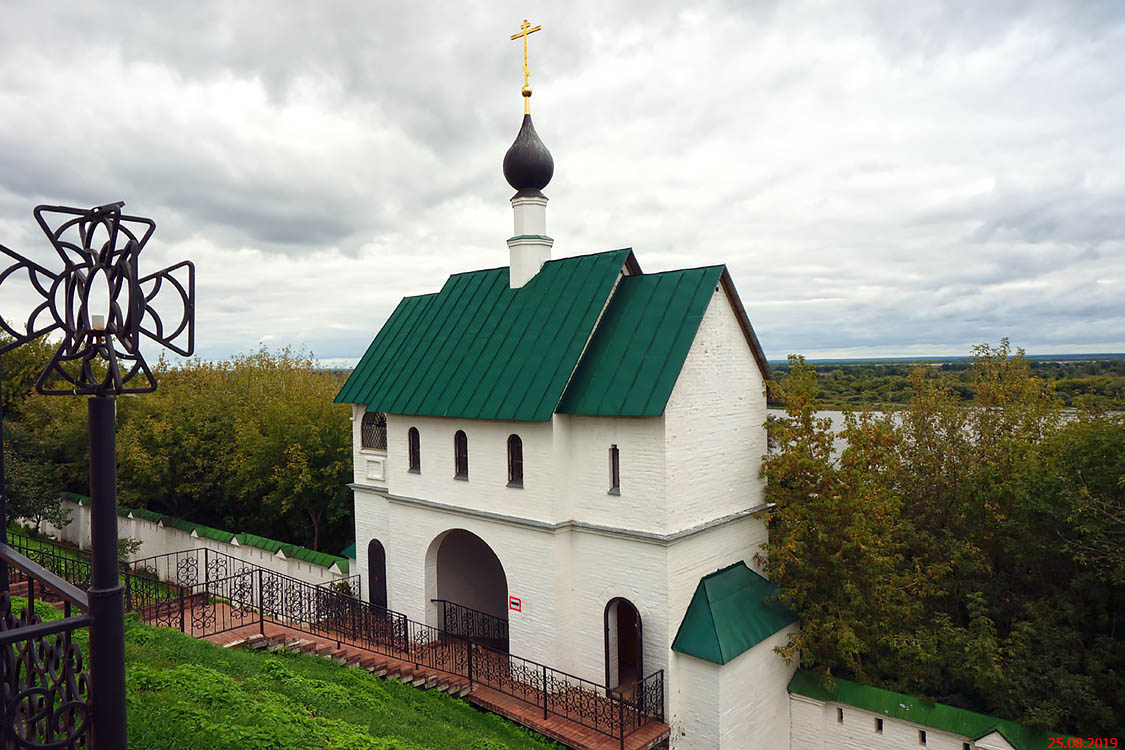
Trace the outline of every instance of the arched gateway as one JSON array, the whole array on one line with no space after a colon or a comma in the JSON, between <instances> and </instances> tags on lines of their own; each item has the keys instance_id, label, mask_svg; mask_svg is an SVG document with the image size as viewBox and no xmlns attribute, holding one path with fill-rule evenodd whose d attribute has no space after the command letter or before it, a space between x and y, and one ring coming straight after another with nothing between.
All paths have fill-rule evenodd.
<instances>
[{"instance_id":1,"label":"arched gateway","mask_svg":"<svg viewBox=\"0 0 1125 750\"><path fill-rule=\"evenodd\" d=\"M504 650L508 650L508 590L506 576L500 560L484 540L465 529L452 529L434 538L427 553L427 592L434 606L431 610L433 617L432 624L453 634L468 637L490 646Z\"/></svg>"}]
</instances>

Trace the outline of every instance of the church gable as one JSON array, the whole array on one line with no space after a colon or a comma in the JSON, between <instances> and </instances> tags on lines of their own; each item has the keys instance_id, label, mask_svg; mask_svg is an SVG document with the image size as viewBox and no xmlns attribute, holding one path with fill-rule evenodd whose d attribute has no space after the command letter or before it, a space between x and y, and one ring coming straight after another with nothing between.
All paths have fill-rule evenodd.
<instances>
[{"instance_id":1,"label":"church gable","mask_svg":"<svg viewBox=\"0 0 1125 750\"><path fill-rule=\"evenodd\" d=\"M631 276L622 279L557 410L562 413L610 416L658 416L663 413L724 266L700 268Z\"/></svg>"},{"instance_id":2,"label":"church gable","mask_svg":"<svg viewBox=\"0 0 1125 750\"><path fill-rule=\"evenodd\" d=\"M629 249L545 262L541 271L524 286L510 289L508 267L453 275L437 294L404 299L378 334L336 398L337 402L363 404L371 411L411 415L530 421L549 420L621 273L639 271Z\"/></svg>"}]
</instances>

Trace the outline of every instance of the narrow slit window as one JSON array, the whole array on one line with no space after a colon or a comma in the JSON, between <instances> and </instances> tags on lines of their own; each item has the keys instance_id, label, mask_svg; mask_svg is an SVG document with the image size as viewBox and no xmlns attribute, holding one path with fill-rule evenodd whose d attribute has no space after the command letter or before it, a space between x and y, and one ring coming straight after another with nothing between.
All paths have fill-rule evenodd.
<instances>
[{"instance_id":1,"label":"narrow slit window","mask_svg":"<svg viewBox=\"0 0 1125 750\"><path fill-rule=\"evenodd\" d=\"M964 750L971 750L971 748L970 743L965 742L962 746Z\"/></svg>"},{"instance_id":2,"label":"narrow slit window","mask_svg":"<svg viewBox=\"0 0 1125 750\"><path fill-rule=\"evenodd\" d=\"M416 473L420 473L420 436L417 428L411 427L408 432L408 471Z\"/></svg>"},{"instance_id":3,"label":"narrow slit window","mask_svg":"<svg viewBox=\"0 0 1125 750\"><path fill-rule=\"evenodd\" d=\"M844 720L843 709L838 707L836 712L837 714L837 722L842 724Z\"/></svg>"},{"instance_id":4,"label":"narrow slit window","mask_svg":"<svg viewBox=\"0 0 1125 750\"><path fill-rule=\"evenodd\" d=\"M618 446L615 444L610 446L609 452L610 484L609 492L615 494L619 494L620 488L620 458Z\"/></svg>"},{"instance_id":5,"label":"narrow slit window","mask_svg":"<svg viewBox=\"0 0 1125 750\"><path fill-rule=\"evenodd\" d=\"M522 441L518 435L513 434L508 437L508 485L515 487L523 487L523 464Z\"/></svg>"},{"instance_id":6,"label":"narrow slit window","mask_svg":"<svg viewBox=\"0 0 1125 750\"><path fill-rule=\"evenodd\" d=\"M918 735L919 741L919 745L927 745L927 734L925 730L919 730Z\"/></svg>"},{"instance_id":7,"label":"narrow slit window","mask_svg":"<svg viewBox=\"0 0 1125 750\"><path fill-rule=\"evenodd\" d=\"M455 478L460 479L468 479L468 460L467 437L464 431L459 430L455 433L454 440L455 464Z\"/></svg>"},{"instance_id":8,"label":"narrow slit window","mask_svg":"<svg viewBox=\"0 0 1125 750\"><path fill-rule=\"evenodd\" d=\"M883 718L875 718L875 731L878 735L883 733Z\"/></svg>"}]
</instances>

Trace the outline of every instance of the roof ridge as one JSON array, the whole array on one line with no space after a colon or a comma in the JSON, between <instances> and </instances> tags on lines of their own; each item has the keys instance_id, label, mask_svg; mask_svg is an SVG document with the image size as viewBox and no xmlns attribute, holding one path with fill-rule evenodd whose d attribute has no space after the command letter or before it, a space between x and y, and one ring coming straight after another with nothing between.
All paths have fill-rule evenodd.
<instances>
[{"instance_id":1,"label":"roof ridge","mask_svg":"<svg viewBox=\"0 0 1125 750\"><path fill-rule=\"evenodd\" d=\"M632 247L626 247L609 250L606 250L548 259L544 265L585 258L601 255L632 251ZM451 273L448 278L465 275L491 271L510 270L510 265L499 266L468 270L459 272Z\"/></svg>"}]
</instances>

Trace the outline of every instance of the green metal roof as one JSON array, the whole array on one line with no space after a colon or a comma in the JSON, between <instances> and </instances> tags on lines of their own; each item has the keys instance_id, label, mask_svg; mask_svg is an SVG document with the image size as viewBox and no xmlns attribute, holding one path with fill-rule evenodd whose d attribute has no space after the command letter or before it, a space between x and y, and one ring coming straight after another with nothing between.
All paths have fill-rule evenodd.
<instances>
[{"instance_id":1,"label":"green metal roof","mask_svg":"<svg viewBox=\"0 0 1125 750\"><path fill-rule=\"evenodd\" d=\"M772 599L777 592L775 587L741 561L702 578L686 611L672 645L672 650L719 664L726 663L797 620L789 610Z\"/></svg>"},{"instance_id":2,"label":"green metal roof","mask_svg":"<svg viewBox=\"0 0 1125 750\"><path fill-rule=\"evenodd\" d=\"M924 726L977 740L997 731L1017 750L1040 750L1048 747L1048 736L1061 736L1061 734L1031 730L1018 723L939 703L927 704L920 698L875 687L862 685L835 677L835 690L827 690L820 674L804 669L796 671L788 687L788 691L824 702L834 701Z\"/></svg>"},{"instance_id":3,"label":"green metal roof","mask_svg":"<svg viewBox=\"0 0 1125 750\"><path fill-rule=\"evenodd\" d=\"M626 416L659 416L664 410L724 268L722 265L626 277L622 279L557 410L563 413Z\"/></svg>"},{"instance_id":4,"label":"green metal roof","mask_svg":"<svg viewBox=\"0 0 1125 750\"><path fill-rule=\"evenodd\" d=\"M376 337L336 398L337 402L363 404L371 411L413 415L534 421L548 421L556 407L616 283L626 265L635 266L630 249L546 261L537 275L521 288L510 289L508 267L452 275L439 293L403 299Z\"/></svg>"},{"instance_id":5,"label":"green metal roof","mask_svg":"<svg viewBox=\"0 0 1125 750\"><path fill-rule=\"evenodd\" d=\"M281 551L287 558L300 560L324 567L329 567L335 563L342 571L346 571L347 563L346 558L312 550L304 547L244 532L234 536L240 545L253 547L275 553Z\"/></svg>"},{"instance_id":6,"label":"green metal roof","mask_svg":"<svg viewBox=\"0 0 1125 750\"><path fill-rule=\"evenodd\" d=\"M356 546L354 542L348 546L340 552L340 555L346 558L356 558Z\"/></svg>"}]
</instances>

